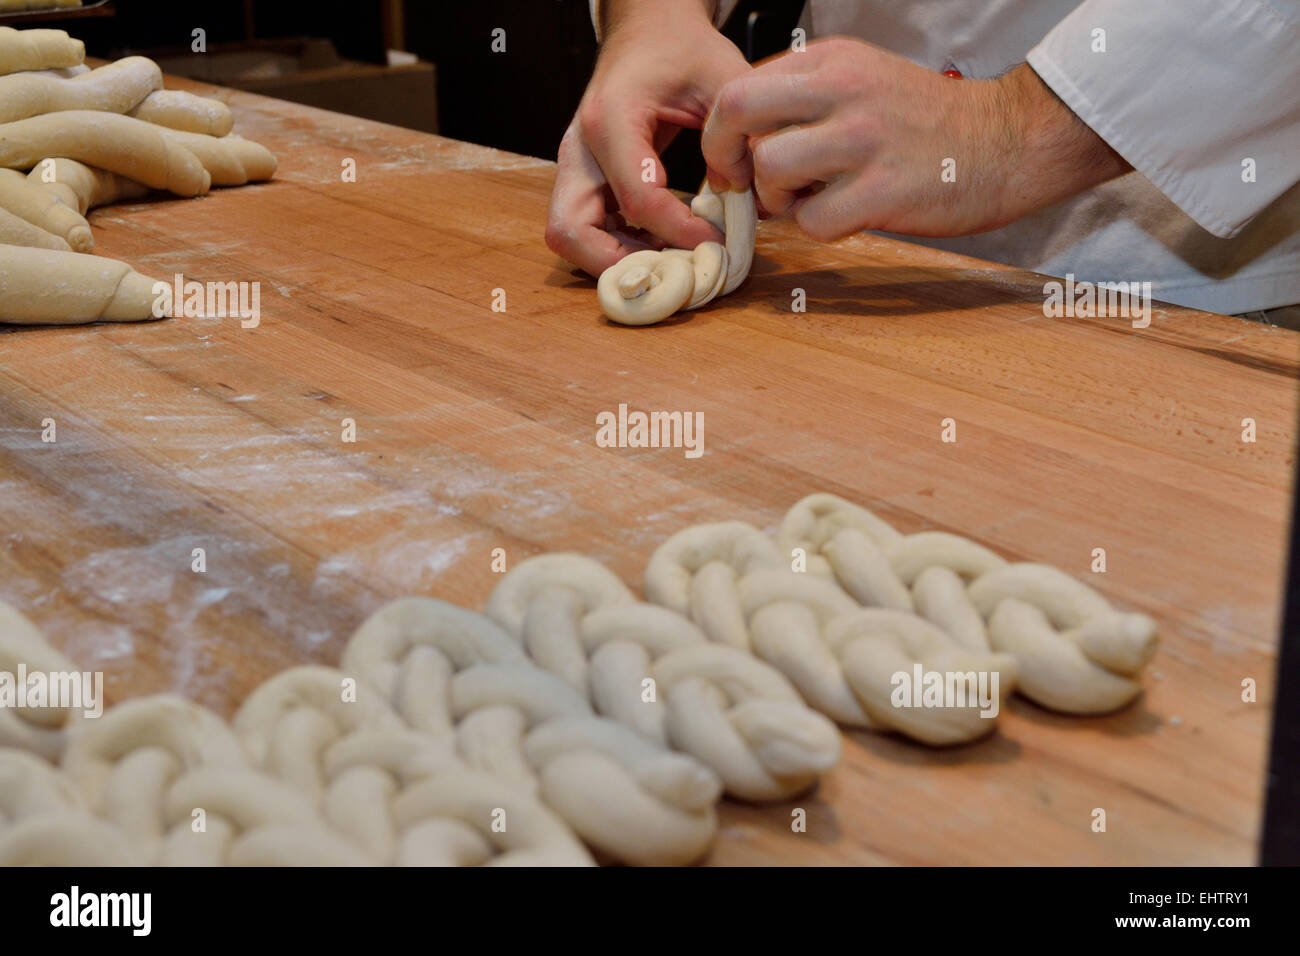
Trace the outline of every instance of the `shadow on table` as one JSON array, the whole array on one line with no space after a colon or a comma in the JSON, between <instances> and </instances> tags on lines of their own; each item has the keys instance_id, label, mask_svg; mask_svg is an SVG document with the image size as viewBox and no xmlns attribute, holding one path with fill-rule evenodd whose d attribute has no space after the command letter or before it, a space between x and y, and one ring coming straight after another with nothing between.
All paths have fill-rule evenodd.
<instances>
[{"instance_id":1,"label":"shadow on table","mask_svg":"<svg viewBox=\"0 0 1300 956\"><path fill-rule=\"evenodd\" d=\"M779 272L776 264L767 258L756 258L749 280L733 294L692 313L681 313L682 319L707 318L714 309L732 307L766 307L766 311L794 316L805 314L792 312L795 290L803 289L807 315L885 316L922 315L1021 304L1032 306L1032 312L1040 317L1044 296L1040 282L1020 273L971 268L891 266L856 266L796 272ZM594 296L595 281L579 270L555 268L544 282L548 287L586 289Z\"/></svg>"},{"instance_id":2,"label":"shadow on table","mask_svg":"<svg viewBox=\"0 0 1300 956\"><path fill-rule=\"evenodd\" d=\"M778 272L766 260L752 272L748 284L735 293L756 304L764 299L771 312L798 315L792 311L795 289L804 289L807 313L865 316L899 316L968 310L1028 303L1039 316L1044 298L1041 283L1013 272L939 267L883 266L857 266L796 272Z\"/></svg>"}]
</instances>

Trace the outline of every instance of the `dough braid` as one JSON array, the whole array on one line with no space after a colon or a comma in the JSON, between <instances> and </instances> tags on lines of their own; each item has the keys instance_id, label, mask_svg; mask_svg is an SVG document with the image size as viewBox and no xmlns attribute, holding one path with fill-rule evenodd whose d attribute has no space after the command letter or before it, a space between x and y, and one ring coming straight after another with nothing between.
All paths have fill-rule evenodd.
<instances>
[{"instance_id":1,"label":"dough braid","mask_svg":"<svg viewBox=\"0 0 1300 956\"><path fill-rule=\"evenodd\" d=\"M596 716L585 694L530 662L515 640L485 616L430 598L406 598L387 604L361 626L344 652L342 670L377 688L411 728L441 742L441 754L452 754L476 770L511 782L523 793L536 793L596 850L613 859L640 864L690 863L705 853L716 830L715 803L722 789L715 775L703 765L613 721Z\"/></svg>"},{"instance_id":2,"label":"dough braid","mask_svg":"<svg viewBox=\"0 0 1300 956\"><path fill-rule=\"evenodd\" d=\"M725 246L711 242L702 243L693 250L675 249L637 251L625 257L604 271L598 279L597 294L602 310L613 321L627 325L647 325L662 321L678 311L699 308L718 296L729 294L743 282L751 268L757 217L753 190L729 191L719 195L706 184L690 205L696 215L709 221L725 235Z\"/></svg>"},{"instance_id":3,"label":"dough braid","mask_svg":"<svg viewBox=\"0 0 1300 956\"><path fill-rule=\"evenodd\" d=\"M956 743L986 734L996 723L971 706L921 708L893 706L892 675L915 671L965 675L998 674L1000 696L1015 688L1044 707L1074 714L1105 713L1128 704L1142 689L1136 678L1156 647L1155 623L1145 615L1118 613L1095 591L1056 569L1040 565L1012 564L971 540L939 531L904 535L867 510L835 496L817 493L800 501L784 516L774 544L755 528L735 522L689 528L668 539L650 559L644 582L649 599L690 616L714 642L750 650L785 674L811 705L843 725L896 731L931 744Z\"/></svg>"},{"instance_id":4,"label":"dough braid","mask_svg":"<svg viewBox=\"0 0 1300 956\"><path fill-rule=\"evenodd\" d=\"M729 794L747 800L782 800L807 789L838 761L840 736L832 724L806 707L796 691L778 671L735 648L710 644L702 631L681 615L654 605L637 602L620 580L598 562L578 555L552 554L528 558L503 577L489 599L486 612L522 643L533 660L591 698L597 710L661 744L689 753L718 774ZM646 698L646 679L653 679L655 693Z\"/></svg>"}]
</instances>

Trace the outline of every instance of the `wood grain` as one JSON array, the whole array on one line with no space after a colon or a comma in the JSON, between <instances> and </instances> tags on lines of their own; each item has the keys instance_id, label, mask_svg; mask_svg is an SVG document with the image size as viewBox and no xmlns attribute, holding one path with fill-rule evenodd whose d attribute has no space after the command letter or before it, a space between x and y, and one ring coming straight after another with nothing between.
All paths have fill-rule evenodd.
<instances>
[{"instance_id":1,"label":"wood grain","mask_svg":"<svg viewBox=\"0 0 1300 956\"><path fill-rule=\"evenodd\" d=\"M0 596L26 612L79 664L104 669L111 699L175 689L225 713L274 670L307 661L334 663L352 629L386 598L425 592L477 608L491 589L490 551L503 546L513 562L542 550L580 550L606 562L633 586L657 543L690 523L739 517L768 528L803 494L826 489L868 505L905 532L937 527L970 536L1013 559L1052 562L1160 621L1163 639L1140 702L1110 718L1062 719L1017 698L997 735L976 745L936 752L892 738L851 734L842 764L814 794L786 806L725 805L723 831L710 861L725 864L1251 864L1256 855L1296 433L1300 335L1220 316L1160 307L1149 330L1133 330L1126 319L1045 319L1041 276L866 235L825 247L774 221L761 227L755 273L741 291L682 322L629 330L602 321L591 281L569 270L541 242L553 164L254 96L168 81L230 100L240 134L265 142L281 159L276 181L191 199L112 207L93 214L97 249L158 277L261 282L261 325L245 330L234 319L183 319L142 325L0 330ZM619 407L704 412L706 455L690 461L680 449L601 449L594 444L596 413ZM808 833L790 832L792 807L808 809ZM1095 547L1107 549L1107 573L1088 570ZM192 548L206 549L207 573L190 572ZM793 288L807 290L807 313L790 312ZM940 442L942 419L957 421L958 442ZM42 419L56 419L58 442L40 441ZM1107 833L1090 831L1095 807L1107 809ZM1258 421L1258 442L1241 441L1244 417ZM1240 700L1245 677L1258 681L1258 702ZM357 443L340 441L342 419L356 421ZM356 159L357 183L341 182L341 162ZM507 312L492 312L493 289L505 289Z\"/></svg>"}]
</instances>

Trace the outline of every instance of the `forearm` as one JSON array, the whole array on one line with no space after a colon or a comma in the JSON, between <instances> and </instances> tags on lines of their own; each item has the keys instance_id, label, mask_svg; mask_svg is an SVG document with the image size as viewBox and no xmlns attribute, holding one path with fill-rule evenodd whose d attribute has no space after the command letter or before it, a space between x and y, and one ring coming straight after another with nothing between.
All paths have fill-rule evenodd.
<instances>
[{"instance_id":1,"label":"forearm","mask_svg":"<svg viewBox=\"0 0 1300 956\"><path fill-rule=\"evenodd\" d=\"M1010 125L990 124L989 129L1003 128L1007 134L1000 147L1007 151L1008 174L1005 188L1003 218L1004 224L1029 213L1047 207L1132 170L1130 165L1060 99L1027 64L1021 64L997 81L989 107L1004 116L1018 118Z\"/></svg>"},{"instance_id":2,"label":"forearm","mask_svg":"<svg viewBox=\"0 0 1300 956\"><path fill-rule=\"evenodd\" d=\"M594 0L593 19L599 39L604 40L627 24L649 15L661 24L679 22L682 17L702 17L711 25L717 9L718 0Z\"/></svg>"}]
</instances>

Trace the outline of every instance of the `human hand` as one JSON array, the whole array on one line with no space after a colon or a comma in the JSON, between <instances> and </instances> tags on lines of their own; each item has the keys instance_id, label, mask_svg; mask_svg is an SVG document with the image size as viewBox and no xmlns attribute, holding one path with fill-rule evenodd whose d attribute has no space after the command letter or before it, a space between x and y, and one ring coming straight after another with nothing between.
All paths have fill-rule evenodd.
<instances>
[{"instance_id":1,"label":"human hand","mask_svg":"<svg viewBox=\"0 0 1300 956\"><path fill-rule=\"evenodd\" d=\"M1130 166L1070 111L1026 64L995 80L954 80L869 44L846 38L831 38L776 58L725 84L704 127L702 146L714 188L753 184L760 204L773 216L789 211L808 235L826 242L866 228L923 236L959 236L995 229L1126 171Z\"/></svg>"},{"instance_id":2,"label":"human hand","mask_svg":"<svg viewBox=\"0 0 1300 956\"><path fill-rule=\"evenodd\" d=\"M579 109L561 141L546 231L546 244L556 253L595 276L631 251L665 244L686 249L721 238L715 227L697 217L670 191L659 155L681 128L700 128L722 84L750 70L741 53L714 28L701 0L660 0L611 4L601 54Z\"/></svg>"}]
</instances>

